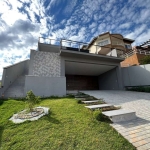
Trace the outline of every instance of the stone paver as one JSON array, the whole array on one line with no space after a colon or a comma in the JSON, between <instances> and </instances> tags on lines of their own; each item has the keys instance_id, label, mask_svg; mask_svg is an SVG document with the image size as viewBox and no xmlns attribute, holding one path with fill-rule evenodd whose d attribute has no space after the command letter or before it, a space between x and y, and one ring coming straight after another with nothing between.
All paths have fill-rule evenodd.
<instances>
[{"instance_id":1,"label":"stone paver","mask_svg":"<svg viewBox=\"0 0 150 150\"><path fill-rule=\"evenodd\" d=\"M116 130L130 142L139 150L146 150L150 149L150 93L137 92L127 91L113 91L110 90L106 91L84 91L84 93L95 97L99 99L102 98L103 98L105 102L109 104L110 103L117 106L121 106L122 109L131 110L131 111L135 111L137 116L137 119L131 121L118 123L111 124Z\"/></svg>"}]
</instances>

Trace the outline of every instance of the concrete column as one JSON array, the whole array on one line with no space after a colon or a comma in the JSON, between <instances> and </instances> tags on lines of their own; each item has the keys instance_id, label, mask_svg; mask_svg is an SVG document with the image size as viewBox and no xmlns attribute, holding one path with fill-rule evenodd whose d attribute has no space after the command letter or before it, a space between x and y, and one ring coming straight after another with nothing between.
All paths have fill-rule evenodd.
<instances>
[{"instance_id":1,"label":"concrete column","mask_svg":"<svg viewBox=\"0 0 150 150\"><path fill-rule=\"evenodd\" d=\"M124 86L122 73L121 69L120 64L116 67L116 71L118 83L119 90L124 90L125 89Z\"/></svg>"}]
</instances>

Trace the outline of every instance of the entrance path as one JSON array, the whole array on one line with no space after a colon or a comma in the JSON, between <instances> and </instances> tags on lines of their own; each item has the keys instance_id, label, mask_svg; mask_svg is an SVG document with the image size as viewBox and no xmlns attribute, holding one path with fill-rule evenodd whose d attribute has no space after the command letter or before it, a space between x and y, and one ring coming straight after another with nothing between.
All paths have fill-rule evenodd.
<instances>
[{"instance_id":1,"label":"entrance path","mask_svg":"<svg viewBox=\"0 0 150 150\"><path fill-rule=\"evenodd\" d=\"M137 119L127 122L115 123L111 124L116 130L130 142L139 150L150 150L150 93L138 92L126 91L122 91L104 90L99 90L95 91L80 91L84 93L95 97L99 99L102 98L106 103L111 104L122 106L120 107L127 110L135 111L136 113Z\"/></svg>"}]
</instances>

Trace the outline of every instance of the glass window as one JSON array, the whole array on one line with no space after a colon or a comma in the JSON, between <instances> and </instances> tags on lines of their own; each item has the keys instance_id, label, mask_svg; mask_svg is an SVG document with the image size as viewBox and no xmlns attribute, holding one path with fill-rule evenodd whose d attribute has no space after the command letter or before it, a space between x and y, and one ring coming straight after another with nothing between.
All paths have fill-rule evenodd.
<instances>
[{"instance_id":1,"label":"glass window","mask_svg":"<svg viewBox=\"0 0 150 150\"><path fill-rule=\"evenodd\" d=\"M103 46L109 44L109 41L107 40L105 40L100 42L99 41L98 45Z\"/></svg>"},{"instance_id":2,"label":"glass window","mask_svg":"<svg viewBox=\"0 0 150 150\"><path fill-rule=\"evenodd\" d=\"M131 49L132 48L130 44L125 44L126 49Z\"/></svg>"}]
</instances>

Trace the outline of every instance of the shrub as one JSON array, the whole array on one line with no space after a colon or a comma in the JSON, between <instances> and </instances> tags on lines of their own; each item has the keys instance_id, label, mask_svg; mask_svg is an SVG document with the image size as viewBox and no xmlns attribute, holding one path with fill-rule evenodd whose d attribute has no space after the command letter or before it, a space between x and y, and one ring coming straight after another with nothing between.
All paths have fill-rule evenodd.
<instances>
[{"instance_id":1,"label":"shrub","mask_svg":"<svg viewBox=\"0 0 150 150\"><path fill-rule=\"evenodd\" d=\"M140 92L144 92L145 90L145 88L143 87L137 87L136 90Z\"/></svg>"},{"instance_id":2,"label":"shrub","mask_svg":"<svg viewBox=\"0 0 150 150\"><path fill-rule=\"evenodd\" d=\"M87 95L84 93L80 92L79 91L77 95Z\"/></svg>"},{"instance_id":3,"label":"shrub","mask_svg":"<svg viewBox=\"0 0 150 150\"><path fill-rule=\"evenodd\" d=\"M150 92L150 87L145 87L145 92Z\"/></svg>"},{"instance_id":4,"label":"shrub","mask_svg":"<svg viewBox=\"0 0 150 150\"><path fill-rule=\"evenodd\" d=\"M40 102L40 97L36 97L32 91L29 91L27 92L26 101L28 105L29 111L32 112L33 111L33 107L36 106L34 105Z\"/></svg>"},{"instance_id":5,"label":"shrub","mask_svg":"<svg viewBox=\"0 0 150 150\"><path fill-rule=\"evenodd\" d=\"M77 100L78 105L79 104L82 104L82 100Z\"/></svg>"},{"instance_id":6,"label":"shrub","mask_svg":"<svg viewBox=\"0 0 150 150\"><path fill-rule=\"evenodd\" d=\"M146 64L150 64L150 56L145 56L141 61L141 63L142 65Z\"/></svg>"},{"instance_id":7,"label":"shrub","mask_svg":"<svg viewBox=\"0 0 150 150\"><path fill-rule=\"evenodd\" d=\"M69 94L65 97L70 98L74 98L75 96L71 94Z\"/></svg>"},{"instance_id":8,"label":"shrub","mask_svg":"<svg viewBox=\"0 0 150 150\"><path fill-rule=\"evenodd\" d=\"M104 119L102 112L102 110L96 110L94 111L93 112L93 116L95 119L99 121L103 121Z\"/></svg>"},{"instance_id":9,"label":"shrub","mask_svg":"<svg viewBox=\"0 0 150 150\"><path fill-rule=\"evenodd\" d=\"M140 86L138 87L134 87L127 90L131 91L144 92L150 92L150 87L146 87Z\"/></svg>"}]
</instances>

